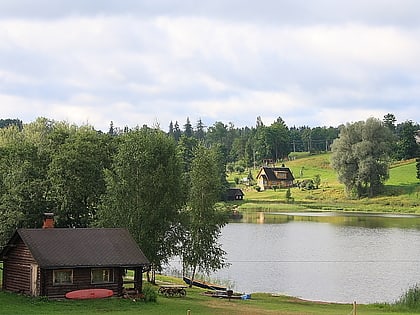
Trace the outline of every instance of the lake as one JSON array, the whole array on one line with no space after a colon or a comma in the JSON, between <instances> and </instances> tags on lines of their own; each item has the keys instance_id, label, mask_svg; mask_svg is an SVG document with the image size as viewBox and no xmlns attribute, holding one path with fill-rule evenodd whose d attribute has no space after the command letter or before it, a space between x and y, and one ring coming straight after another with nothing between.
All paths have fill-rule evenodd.
<instances>
[{"instance_id":1,"label":"lake","mask_svg":"<svg viewBox=\"0 0 420 315\"><path fill-rule=\"evenodd\" d=\"M351 303L355 300L359 303L392 302L399 298L408 288L420 282L420 216L384 215L358 215L329 212L307 213L256 213L245 216L240 222L230 223L223 228L220 241L227 254L227 260L232 265L211 275L211 279L221 279L236 291L247 293L260 292L289 295L311 300ZM172 268L178 264L173 262Z\"/></svg>"}]
</instances>

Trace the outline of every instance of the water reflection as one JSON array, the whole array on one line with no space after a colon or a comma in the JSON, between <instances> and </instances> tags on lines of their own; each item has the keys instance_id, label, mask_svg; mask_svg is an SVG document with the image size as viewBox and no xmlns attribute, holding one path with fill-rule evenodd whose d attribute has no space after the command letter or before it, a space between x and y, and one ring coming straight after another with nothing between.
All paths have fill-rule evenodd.
<instances>
[{"instance_id":1,"label":"water reflection","mask_svg":"<svg viewBox=\"0 0 420 315\"><path fill-rule=\"evenodd\" d=\"M300 222L313 222L326 223L344 226L353 226L369 228L392 228L390 227L403 228L420 229L420 216L416 215L388 214L357 213L335 212L253 212L248 212L243 214L242 220L237 220L234 222L266 224L281 223L286 223L295 221Z\"/></svg>"}]
</instances>

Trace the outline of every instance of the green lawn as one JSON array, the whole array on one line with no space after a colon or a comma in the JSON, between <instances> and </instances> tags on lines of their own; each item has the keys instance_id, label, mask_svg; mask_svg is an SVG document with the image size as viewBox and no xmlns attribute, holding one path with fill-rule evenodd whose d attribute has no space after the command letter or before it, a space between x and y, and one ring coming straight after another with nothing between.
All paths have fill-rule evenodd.
<instances>
[{"instance_id":1,"label":"green lawn","mask_svg":"<svg viewBox=\"0 0 420 315\"><path fill-rule=\"evenodd\" d=\"M0 291L0 314L11 315L31 314L36 315L68 315L87 314L132 315L144 314L153 315L173 314L185 315L189 309L191 315L220 315L224 314L235 315L258 315L273 314L286 315L301 314L321 315L352 314L353 304L320 303L300 300L292 297L284 296L275 296L263 293L251 293L251 300L232 300L220 299L204 296L202 288L187 288L187 295L183 297L175 297L169 298L158 295L157 301L146 303L140 300L123 299L118 297L96 300L49 300L43 297L34 298L18 294ZM417 314L408 312L399 312L388 305L357 305L357 313L366 315L405 314ZM157 274L157 280L179 284L183 283L182 279Z\"/></svg>"},{"instance_id":2,"label":"green lawn","mask_svg":"<svg viewBox=\"0 0 420 315\"><path fill-rule=\"evenodd\" d=\"M353 308L352 304L338 304L307 302L284 296L272 296L268 294L252 294L251 300L232 300L211 298L201 295L202 290L187 288L187 297L181 297L168 298L159 296L157 302L144 303L144 302L118 298L112 298L100 300L89 300L79 301L67 300L51 301L41 298L33 298L5 292L0 292L1 314L10 315L35 314L44 315L108 314L117 315L158 314L185 315L189 309L191 314L210 315L228 314L235 315L251 314L255 315L272 314L283 314L287 315L298 314L311 314L315 315L330 314L351 314ZM380 305L358 305L357 314L375 315L390 314L415 314L417 313L391 312L388 306Z\"/></svg>"}]
</instances>

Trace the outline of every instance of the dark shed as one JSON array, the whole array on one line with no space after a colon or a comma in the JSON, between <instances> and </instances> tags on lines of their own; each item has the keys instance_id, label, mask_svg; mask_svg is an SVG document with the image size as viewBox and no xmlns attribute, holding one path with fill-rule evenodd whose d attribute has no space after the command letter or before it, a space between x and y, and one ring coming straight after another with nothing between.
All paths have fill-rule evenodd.
<instances>
[{"instance_id":1,"label":"dark shed","mask_svg":"<svg viewBox=\"0 0 420 315\"><path fill-rule=\"evenodd\" d=\"M226 197L225 197L227 201L242 200L243 200L244 194L242 190L238 188L228 188L226 192Z\"/></svg>"},{"instance_id":2,"label":"dark shed","mask_svg":"<svg viewBox=\"0 0 420 315\"><path fill-rule=\"evenodd\" d=\"M142 273L150 268L150 263L127 230L122 228L79 228L75 229L63 228L46 228L42 229L18 229L0 253L0 259L3 263L3 290L28 294L34 296L47 296L53 298L63 298L68 291L91 288L104 288L112 290L115 295L121 295L123 291L123 277L127 269L134 270L134 288L140 293L142 289Z\"/></svg>"}]
</instances>

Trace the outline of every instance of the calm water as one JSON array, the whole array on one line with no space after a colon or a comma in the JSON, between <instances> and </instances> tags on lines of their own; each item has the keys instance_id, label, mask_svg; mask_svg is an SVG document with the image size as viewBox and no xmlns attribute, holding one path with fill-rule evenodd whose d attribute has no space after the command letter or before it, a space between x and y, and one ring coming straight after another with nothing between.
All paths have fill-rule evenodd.
<instances>
[{"instance_id":1,"label":"calm water","mask_svg":"<svg viewBox=\"0 0 420 315\"><path fill-rule=\"evenodd\" d=\"M286 294L312 300L367 303L380 302L392 302L399 298L408 288L420 282L420 217L380 216L360 216L325 213L287 214L277 213L268 215L257 214L244 218L241 223L230 223L223 229L221 239L230 267L215 273L210 277L227 281L236 291L248 293L257 292L266 292Z\"/></svg>"}]
</instances>

